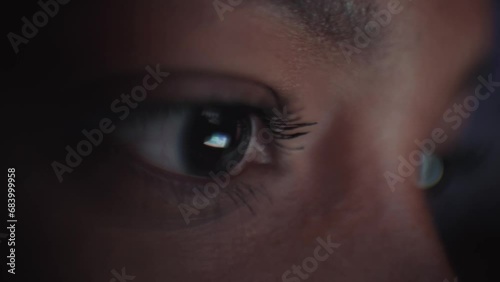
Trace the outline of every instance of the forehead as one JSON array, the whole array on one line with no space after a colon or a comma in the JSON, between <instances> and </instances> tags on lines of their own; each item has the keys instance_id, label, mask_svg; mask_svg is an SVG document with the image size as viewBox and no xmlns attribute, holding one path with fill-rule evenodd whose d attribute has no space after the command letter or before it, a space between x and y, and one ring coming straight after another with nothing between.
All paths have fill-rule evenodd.
<instances>
[{"instance_id":1,"label":"forehead","mask_svg":"<svg viewBox=\"0 0 500 282\"><path fill-rule=\"evenodd\" d=\"M113 0L100 3L90 0L80 6L76 12L74 23L79 23L87 28L103 29L103 31L114 27L115 23L123 24L123 29L133 24L135 29L140 29L145 32L152 31L158 32L168 29L167 23L173 23L179 30L206 25L224 24L230 25L242 20L241 15L250 16L256 20L269 21L286 26L290 33L302 33L301 36L317 37L322 36L337 41L353 36L355 27L365 22L369 11L374 7L371 0L185 0L181 1L175 0L166 1L156 0L130 1L131 0L119 1Z\"/></svg>"},{"instance_id":2,"label":"forehead","mask_svg":"<svg viewBox=\"0 0 500 282\"><path fill-rule=\"evenodd\" d=\"M294 10L295 4L291 3L285 4L278 0L222 0L218 1L196 0L171 1L157 0L129 1L112 1L107 2L87 1L74 6L65 14L66 20L58 40L62 41L62 49L74 52L71 57L76 65L83 66L99 62L99 72L109 69L122 70L126 68L142 69L144 65L160 63L176 69L198 69L210 71L215 59L220 72L230 72L239 75L238 71L244 66L247 71L257 64L255 57L261 62L275 63L271 68L282 69L300 68L309 53L314 53L307 39L312 33L302 21L306 5ZM308 50L307 54L302 50Z\"/></svg>"}]
</instances>

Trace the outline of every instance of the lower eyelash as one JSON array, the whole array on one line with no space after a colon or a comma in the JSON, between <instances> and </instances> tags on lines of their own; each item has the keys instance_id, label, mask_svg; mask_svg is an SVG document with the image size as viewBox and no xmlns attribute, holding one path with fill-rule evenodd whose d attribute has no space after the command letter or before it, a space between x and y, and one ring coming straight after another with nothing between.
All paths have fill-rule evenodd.
<instances>
[{"instance_id":1,"label":"lower eyelash","mask_svg":"<svg viewBox=\"0 0 500 282\"><path fill-rule=\"evenodd\" d=\"M272 200L266 191L267 191L263 185L257 186L239 181L220 189L220 194L213 199L209 200L211 206L207 207L206 210L213 210L213 217L220 217L232 209L222 208L223 195L229 197L236 207L240 207L245 206L252 215L256 215L252 200L251 199L258 201L260 197L265 197L272 204ZM137 173L137 177L139 177L151 186L164 191L171 191L176 200L175 204L171 202L171 197L167 196L165 200L170 202L169 205L173 204L177 205L182 204L186 204L193 206L192 204L194 197L191 192L195 189L203 191L203 185L191 184L181 181L172 180L149 170L134 162L129 163ZM164 190L158 187L164 187L169 186ZM154 183L153 177L159 183Z\"/></svg>"},{"instance_id":2,"label":"lower eyelash","mask_svg":"<svg viewBox=\"0 0 500 282\"><path fill-rule=\"evenodd\" d=\"M248 200L250 196L256 199L256 195L254 190L252 186L246 185L241 184L243 183L236 183L232 189L222 191L225 193L229 196L234 203L235 205L239 206L243 204L244 205L245 205L252 214L252 215L256 215L255 211L252 206L250 202Z\"/></svg>"}]
</instances>

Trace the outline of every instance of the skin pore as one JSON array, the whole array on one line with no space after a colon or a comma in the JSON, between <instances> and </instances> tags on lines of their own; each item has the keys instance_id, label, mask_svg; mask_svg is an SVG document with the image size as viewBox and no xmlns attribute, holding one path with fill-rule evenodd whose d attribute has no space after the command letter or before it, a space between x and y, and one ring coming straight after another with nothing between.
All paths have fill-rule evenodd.
<instances>
[{"instance_id":1,"label":"skin pore","mask_svg":"<svg viewBox=\"0 0 500 282\"><path fill-rule=\"evenodd\" d=\"M402 9L370 47L351 55L351 64L329 35L312 32L308 25L279 10L276 3L269 4L264 1L244 1L220 20L211 1L194 0L176 1L144 0L76 3L64 13L65 24L55 28L52 35L60 51L53 70L41 75L44 85L81 84L139 73L139 78L122 84L116 83L100 92L105 105L141 81L146 66L159 66L174 77L195 74L205 77L209 84L221 77L220 90L250 84L260 91L244 91L228 98L220 94L192 92L190 96L181 94L186 87L165 78L165 84L150 93L145 103L185 99L195 103L216 102L226 99L242 104L261 103L294 113L301 123L314 123L306 135L282 142L288 147L304 147L300 150L270 149L272 162L253 162L230 181L258 187L260 194L249 200L253 213L244 205L232 205L230 200L221 197L222 216L207 216L203 223L181 228L167 228L168 222L183 223L183 217L171 198L172 182L165 183L140 174L119 156L94 153L60 183L49 168L55 155L40 156L33 154L34 170L50 172L38 174L29 180L39 188L26 194L32 206L26 215L37 238L31 238L42 281L110 281L110 270L123 268L138 281L281 281L284 271L291 270L289 281L440 281L454 277L432 224L422 192L415 188L412 178L400 184L394 193L388 186L383 172L397 168L399 155L405 156L414 149L414 139L428 136L468 74L489 50L489 1L444 0L438 1L401 1ZM319 237L341 245L312 273L292 267L313 255ZM57 269L43 266L43 258L47 256L63 267ZM382 9L389 4L382 0L372 4L372 9ZM59 154L67 143L51 144ZM99 96L92 88L81 95ZM216 208L208 208L201 215L215 213ZM273 98L266 89L272 89L278 96ZM164 91L177 85L176 91Z\"/></svg>"}]
</instances>

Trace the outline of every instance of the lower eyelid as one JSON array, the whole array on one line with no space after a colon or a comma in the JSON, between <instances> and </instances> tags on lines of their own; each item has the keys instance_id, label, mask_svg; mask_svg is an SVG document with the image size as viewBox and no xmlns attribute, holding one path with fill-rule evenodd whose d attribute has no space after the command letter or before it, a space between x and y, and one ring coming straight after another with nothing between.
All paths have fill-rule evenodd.
<instances>
[{"instance_id":1,"label":"lower eyelid","mask_svg":"<svg viewBox=\"0 0 500 282\"><path fill-rule=\"evenodd\" d=\"M129 160L125 161L123 155L119 155L111 162L116 162L116 165L108 164L115 169L109 172L117 175L115 182L103 188L112 190L108 194L117 195L108 199L113 203L103 203L107 209L112 206L125 208L112 208L113 214L109 216L106 212L103 217L110 216L109 221L116 221L117 217L120 226L133 228L140 226L147 226L166 230L171 229L180 229L194 227L199 224L204 224L221 218L243 208L248 216L254 213L254 206L262 200L269 201L265 188L261 185L252 185L244 180L233 177L228 185L218 185L220 192L214 197L209 197L204 184L210 183L215 184L215 180L203 181L182 180L159 175ZM199 214L191 216L192 223L186 224L180 210L181 206L197 209ZM204 197L210 201L207 206L199 209L194 206L194 199L199 201L199 197Z\"/></svg>"},{"instance_id":2,"label":"lower eyelid","mask_svg":"<svg viewBox=\"0 0 500 282\"><path fill-rule=\"evenodd\" d=\"M114 147L111 152L99 157L99 168L89 179L92 190L85 189L80 193L86 193L93 203L91 206L102 220L116 227L133 229L138 228L155 229L169 231L195 227L201 224L206 224L223 218L241 210L235 218L245 217L257 213L261 204L268 204L270 200L265 187L257 183L257 179L247 177L244 172L236 175L230 175L229 185L218 185L214 179L194 179L190 177L175 176L152 170L126 153L118 147ZM181 204L193 207L193 201L196 195L193 191L196 187L201 193L205 194L204 185L210 183L216 183L221 189L219 194L211 199L208 206L199 210L199 214L192 217L191 223L187 225L179 208Z\"/></svg>"}]
</instances>

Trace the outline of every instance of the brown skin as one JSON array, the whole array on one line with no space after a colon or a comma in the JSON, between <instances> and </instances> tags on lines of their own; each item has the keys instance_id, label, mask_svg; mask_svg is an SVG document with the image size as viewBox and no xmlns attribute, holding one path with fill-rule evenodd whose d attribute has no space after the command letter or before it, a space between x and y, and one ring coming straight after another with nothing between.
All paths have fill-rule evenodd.
<instances>
[{"instance_id":1,"label":"brown skin","mask_svg":"<svg viewBox=\"0 0 500 282\"><path fill-rule=\"evenodd\" d=\"M68 67L63 69L79 79L102 77L134 70L142 71L146 65L161 64L164 71L196 71L242 78L272 87L286 97L293 97L290 109L300 108L302 120L318 122L309 134L288 144L305 146L304 150L280 155L277 162L269 164L251 164L234 180L262 184L272 203L264 199L255 200L256 216L241 208L203 225L165 231L151 223L143 226L113 226L114 218L103 216L105 206L127 209L126 203L140 197L154 203L154 191L137 189L144 186L129 167L113 160L92 160L85 170L100 170L101 174L79 182L65 181L60 190L33 191L30 195L36 205L32 210L33 221L42 222L45 230L38 238L64 266L56 271L63 281L110 281L110 270L124 268L139 281L280 281L283 273L312 255L318 237L332 236L332 241L342 245L310 275L309 281L442 281L453 276L433 227L422 193L409 179L392 192L382 174L388 170L395 171L398 155L407 156L413 149L413 139L427 137L448 104L457 93L466 73L485 53L489 44L489 1L446 0L403 3L404 10L394 18L372 56L366 56L367 50L351 64L347 64L342 54L331 55L325 46L310 38L296 26L257 9L258 5L244 2L220 22L210 0L122 2L109 10L100 3L68 11L75 14L65 28L73 27L60 43L68 57ZM114 197L95 199L82 196L93 185L111 186L121 190L124 203ZM36 180L37 186L55 185L53 174ZM183 220L175 208L168 211ZM140 214L147 223L149 211ZM46 275L50 279L55 274L48 268ZM164 212L158 204L155 214ZM95 13L97 7L106 13ZM105 164L93 166L94 162Z\"/></svg>"}]
</instances>

